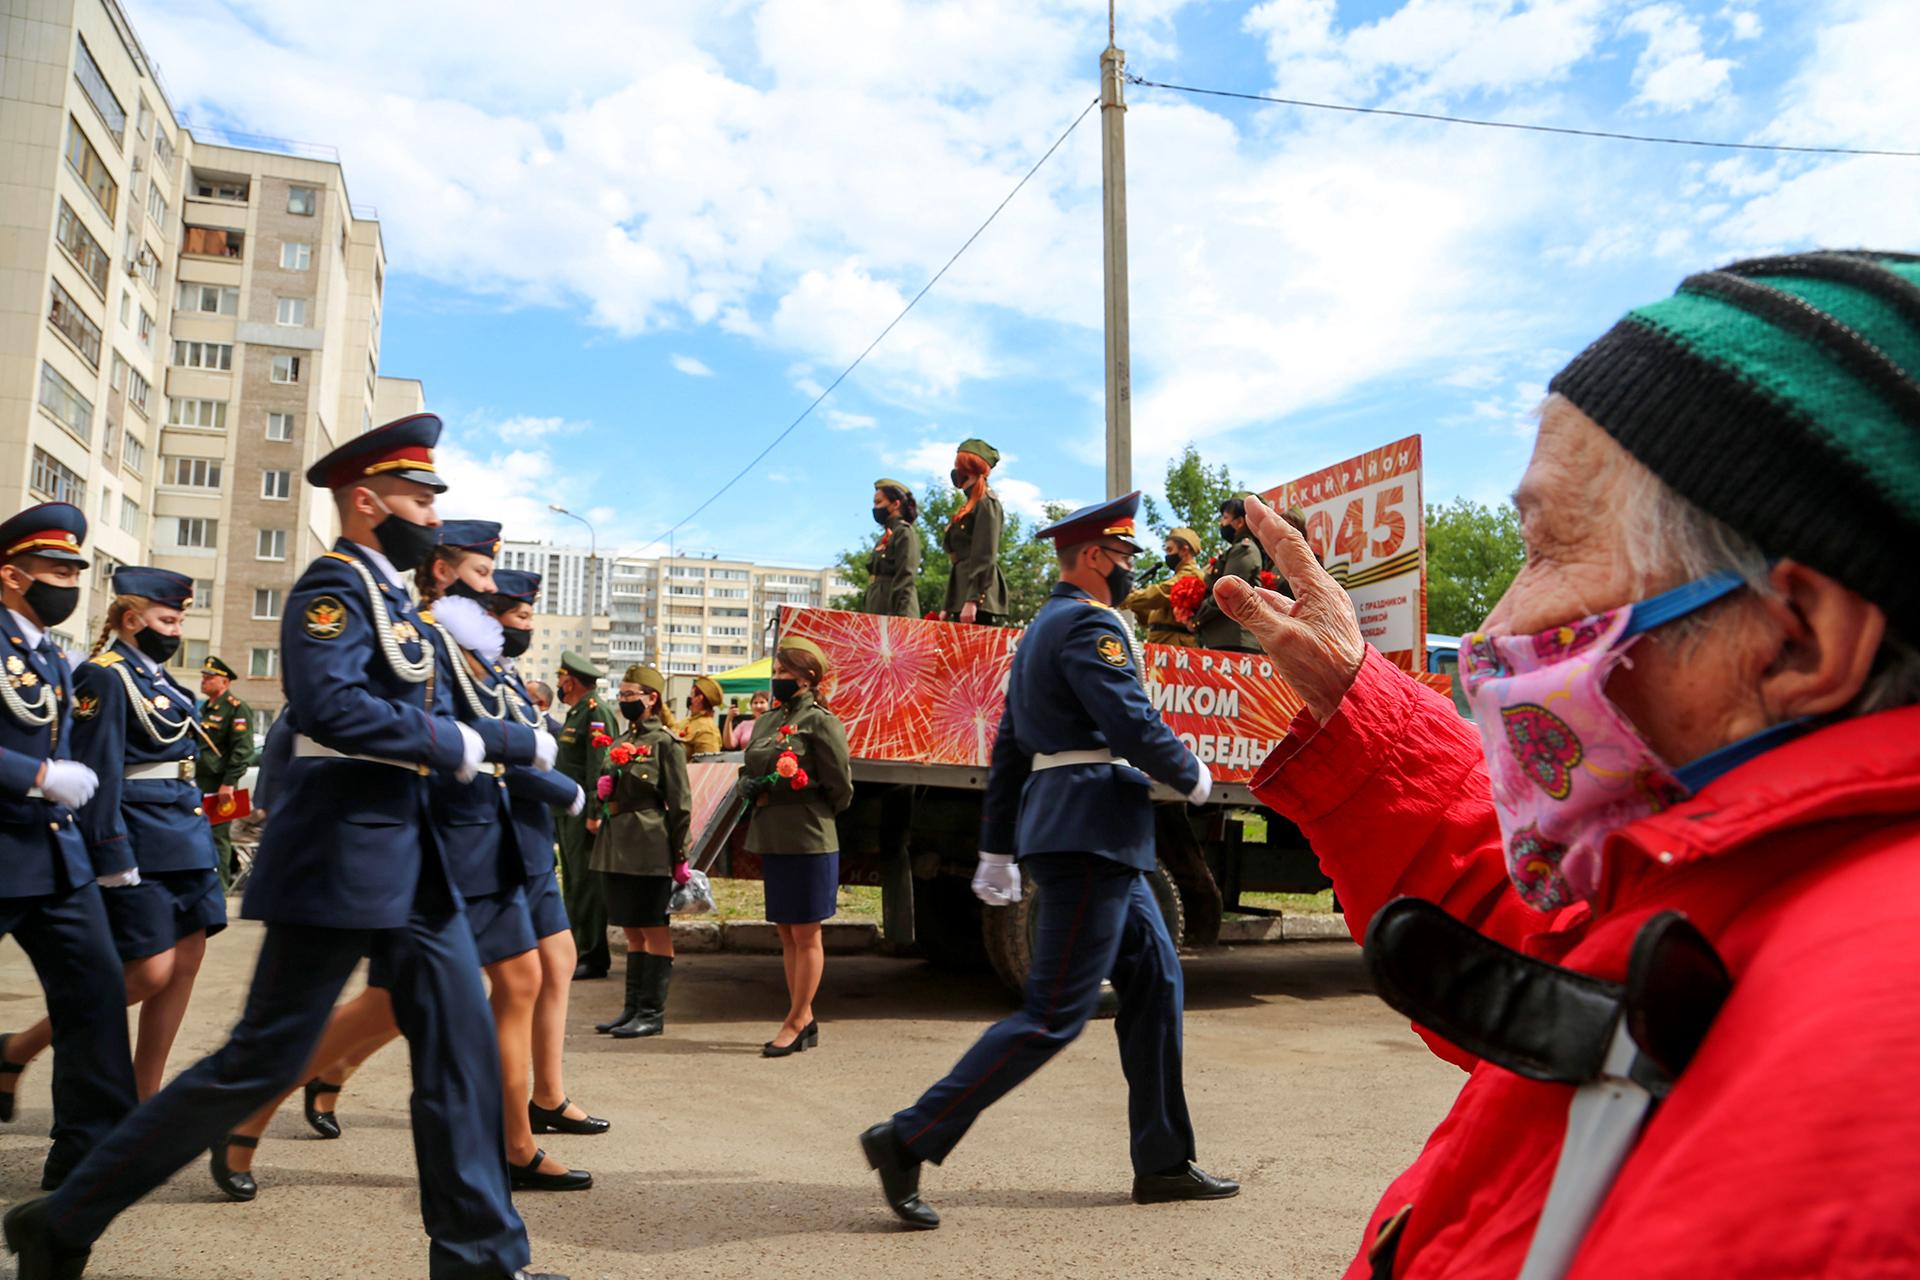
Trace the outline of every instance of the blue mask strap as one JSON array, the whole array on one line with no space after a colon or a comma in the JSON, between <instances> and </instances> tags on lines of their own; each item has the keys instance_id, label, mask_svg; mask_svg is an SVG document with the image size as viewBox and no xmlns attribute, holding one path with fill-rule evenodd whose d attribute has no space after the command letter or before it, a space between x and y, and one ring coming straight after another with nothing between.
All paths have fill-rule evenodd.
<instances>
[{"instance_id":1,"label":"blue mask strap","mask_svg":"<svg viewBox=\"0 0 1920 1280\"><path fill-rule=\"evenodd\" d=\"M1696 794L1710 782L1767 751L1806 734L1818 726L1812 717L1799 717L1776 724L1747 737L1721 747L1674 770L1675 779L1691 794Z\"/></svg>"},{"instance_id":2,"label":"blue mask strap","mask_svg":"<svg viewBox=\"0 0 1920 1280\"><path fill-rule=\"evenodd\" d=\"M1674 588L1634 604L1628 626L1622 634L1622 639L1640 634L1686 616L1732 593L1745 585L1745 579L1737 573L1723 570Z\"/></svg>"}]
</instances>

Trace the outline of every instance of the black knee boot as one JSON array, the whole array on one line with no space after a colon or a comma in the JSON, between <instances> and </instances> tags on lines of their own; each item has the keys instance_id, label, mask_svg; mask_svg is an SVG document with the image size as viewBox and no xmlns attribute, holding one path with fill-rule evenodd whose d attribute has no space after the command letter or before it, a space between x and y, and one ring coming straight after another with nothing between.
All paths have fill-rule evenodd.
<instances>
[{"instance_id":1,"label":"black knee boot","mask_svg":"<svg viewBox=\"0 0 1920 1280\"><path fill-rule=\"evenodd\" d=\"M612 1028L611 1033L615 1038L636 1038L660 1035L664 1030L664 1012L673 966L673 958L648 954L643 957L639 1000L634 1017Z\"/></svg>"},{"instance_id":2,"label":"black knee boot","mask_svg":"<svg viewBox=\"0 0 1920 1280\"><path fill-rule=\"evenodd\" d=\"M631 1021L638 1013L646 961L651 958L644 953L628 952L625 985L625 1005L611 1020L594 1025L598 1033L612 1033L615 1028Z\"/></svg>"}]
</instances>

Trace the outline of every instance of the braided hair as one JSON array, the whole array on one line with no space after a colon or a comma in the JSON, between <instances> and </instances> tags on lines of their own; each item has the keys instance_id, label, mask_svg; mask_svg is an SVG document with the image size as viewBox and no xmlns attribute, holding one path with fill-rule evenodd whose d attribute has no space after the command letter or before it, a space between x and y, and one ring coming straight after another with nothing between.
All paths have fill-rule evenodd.
<instances>
[{"instance_id":1,"label":"braided hair","mask_svg":"<svg viewBox=\"0 0 1920 1280\"><path fill-rule=\"evenodd\" d=\"M155 604L150 598L129 594L117 595L110 603L103 624L89 653L89 657L97 656L106 649L123 624L128 614L143 611Z\"/></svg>"}]
</instances>

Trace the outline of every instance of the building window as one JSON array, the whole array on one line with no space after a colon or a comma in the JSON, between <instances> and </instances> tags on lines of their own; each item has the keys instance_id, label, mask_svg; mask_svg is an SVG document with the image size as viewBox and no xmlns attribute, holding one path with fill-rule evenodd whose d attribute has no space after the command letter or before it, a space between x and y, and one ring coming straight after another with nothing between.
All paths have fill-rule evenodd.
<instances>
[{"instance_id":1,"label":"building window","mask_svg":"<svg viewBox=\"0 0 1920 1280\"><path fill-rule=\"evenodd\" d=\"M56 277L50 281L50 293L47 317L49 325L66 338L89 364L97 370L101 353L101 328L85 314Z\"/></svg>"},{"instance_id":2,"label":"building window","mask_svg":"<svg viewBox=\"0 0 1920 1280\"><path fill-rule=\"evenodd\" d=\"M109 256L101 245L86 228L77 214L62 197L59 201L56 234L56 241L72 262L104 297L110 268Z\"/></svg>"},{"instance_id":3,"label":"building window","mask_svg":"<svg viewBox=\"0 0 1920 1280\"><path fill-rule=\"evenodd\" d=\"M233 229L195 226L188 225L185 229L182 252L186 254L231 259L243 259L245 234Z\"/></svg>"},{"instance_id":4,"label":"building window","mask_svg":"<svg viewBox=\"0 0 1920 1280\"><path fill-rule=\"evenodd\" d=\"M179 670L197 673L205 663L209 649L208 640L185 639L168 664ZM210 596L203 597L196 592L195 601L210 601Z\"/></svg>"},{"instance_id":5,"label":"building window","mask_svg":"<svg viewBox=\"0 0 1920 1280\"><path fill-rule=\"evenodd\" d=\"M262 499L286 499L290 497L291 485L291 472L287 470L264 470L262 474Z\"/></svg>"},{"instance_id":6,"label":"building window","mask_svg":"<svg viewBox=\"0 0 1920 1280\"><path fill-rule=\"evenodd\" d=\"M137 538L142 534L144 526L144 515L140 504L122 494L119 517L119 526L125 532Z\"/></svg>"},{"instance_id":7,"label":"building window","mask_svg":"<svg viewBox=\"0 0 1920 1280\"><path fill-rule=\"evenodd\" d=\"M289 413L270 412L267 416L266 439L273 442L287 442L293 440L293 415Z\"/></svg>"},{"instance_id":8,"label":"building window","mask_svg":"<svg viewBox=\"0 0 1920 1280\"><path fill-rule=\"evenodd\" d=\"M219 490L222 482L222 460L215 459L170 455L163 460L162 483L174 486Z\"/></svg>"},{"instance_id":9,"label":"building window","mask_svg":"<svg viewBox=\"0 0 1920 1280\"><path fill-rule=\"evenodd\" d=\"M178 548L212 549L217 546L218 520L212 518L179 516L174 518L175 528L174 546Z\"/></svg>"},{"instance_id":10,"label":"building window","mask_svg":"<svg viewBox=\"0 0 1920 1280\"><path fill-rule=\"evenodd\" d=\"M127 117L124 108L112 92L92 56L84 38L77 38L75 77L100 116L117 144L123 144Z\"/></svg>"},{"instance_id":11,"label":"building window","mask_svg":"<svg viewBox=\"0 0 1920 1280\"><path fill-rule=\"evenodd\" d=\"M237 316L239 289L231 287L182 282L178 291L178 306L181 311L232 316Z\"/></svg>"},{"instance_id":12,"label":"building window","mask_svg":"<svg viewBox=\"0 0 1920 1280\"><path fill-rule=\"evenodd\" d=\"M195 173L194 178L194 190L197 198L242 203L248 201L249 185L246 179L205 175Z\"/></svg>"},{"instance_id":13,"label":"building window","mask_svg":"<svg viewBox=\"0 0 1920 1280\"><path fill-rule=\"evenodd\" d=\"M266 647L252 647L249 652L249 676L253 678L272 678L277 676L279 652L276 648Z\"/></svg>"},{"instance_id":14,"label":"building window","mask_svg":"<svg viewBox=\"0 0 1920 1280\"><path fill-rule=\"evenodd\" d=\"M43 362L39 399L40 407L84 443L90 443L93 404L49 364Z\"/></svg>"},{"instance_id":15,"label":"building window","mask_svg":"<svg viewBox=\"0 0 1920 1280\"><path fill-rule=\"evenodd\" d=\"M145 456L144 443L129 431L124 435L122 457L125 467L136 474L144 474Z\"/></svg>"},{"instance_id":16,"label":"building window","mask_svg":"<svg viewBox=\"0 0 1920 1280\"><path fill-rule=\"evenodd\" d=\"M157 292L158 286L159 254L143 242L134 258L134 264L141 279L145 281L149 288Z\"/></svg>"},{"instance_id":17,"label":"building window","mask_svg":"<svg viewBox=\"0 0 1920 1280\"><path fill-rule=\"evenodd\" d=\"M214 581L210 579L201 579L195 578L193 582L193 600L205 606L211 606L214 593Z\"/></svg>"},{"instance_id":18,"label":"building window","mask_svg":"<svg viewBox=\"0 0 1920 1280\"><path fill-rule=\"evenodd\" d=\"M175 159L175 149L170 139L163 130L157 130L154 145L155 156L161 169L170 171Z\"/></svg>"},{"instance_id":19,"label":"building window","mask_svg":"<svg viewBox=\"0 0 1920 1280\"><path fill-rule=\"evenodd\" d=\"M312 216L317 212L318 194L316 189L299 186L290 186L288 192L287 212L291 214L306 216Z\"/></svg>"},{"instance_id":20,"label":"building window","mask_svg":"<svg viewBox=\"0 0 1920 1280\"><path fill-rule=\"evenodd\" d=\"M311 263L311 245L304 242L284 241L282 245L281 256L281 266L283 270L302 271L309 270Z\"/></svg>"},{"instance_id":21,"label":"building window","mask_svg":"<svg viewBox=\"0 0 1920 1280\"><path fill-rule=\"evenodd\" d=\"M156 227L164 231L166 227L168 204L157 185L150 182L148 186L147 211L150 219Z\"/></svg>"},{"instance_id":22,"label":"building window","mask_svg":"<svg viewBox=\"0 0 1920 1280\"><path fill-rule=\"evenodd\" d=\"M268 561L283 561L286 557L286 531L281 529L263 529L257 530L256 551L256 559Z\"/></svg>"},{"instance_id":23,"label":"building window","mask_svg":"<svg viewBox=\"0 0 1920 1280\"><path fill-rule=\"evenodd\" d=\"M31 486L47 499L71 504L85 509L86 486L80 476L59 462L43 450L35 446L33 453L30 480Z\"/></svg>"},{"instance_id":24,"label":"building window","mask_svg":"<svg viewBox=\"0 0 1920 1280\"><path fill-rule=\"evenodd\" d=\"M285 384L296 384L300 381L301 365L301 357L288 355L273 356L271 378L274 383Z\"/></svg>"},{"instance_id":25,"label":"building window","mask_svg":"<svg viewBox=\"0 0 1920 1280\"><path fill-rule=\"evenodd\" d=\"M153 317L142 307L139 313L139 318L136 330L136 337L144 349L151 350L154 327Z\"/></svg>"},{"instance_id":26,"label":"building window","mask_svg":"<svg viewBox=\"0 0 1920 1280\"><path fill-rule=\"evenodd\" d=\"M173 345L173 366L180 367L224 371L231 371L233 348L231 344L176 340Z\"/></svg>"},{"instance_id":27,"label":"building window","mask_svg":"<svg viewBox=\"0 0 1920 1280\"><path fill-rule=\"evenodd\" d=\"M89 191L110 222L115 219L118 185L108 171L104 162L85 135L76 119L70 116L66 155L67 162L81 182Z\"/></svg>"},{"instance_id":28,"label":"building window","mask_svg":"<svg viewBox=\"0 0 1920 1280\"><path fill-rule=\"evenodd\" d=\"M276 302L276 324L284 326L306 326L308 301L304 298L278 298Z\"/></svg>"},{"instance_id":29,"label":"building window","mask_svg":"<svg viewBox=\"0 0 1920 1280\"><path fill-rule=\"evenodd\" d=\"M282 591L277 588L255 588L253 595L252 618L258 620L271 620L280 618L282 610Z\"/></svg>"},{"instance_id":30,"label":"building window","mask_svg":"<svg viewBox=\"0 0 1920 1280\"><path fill-rule=\"evenodd\" d=\"M148 416L148 402L151 384L137 371L129 367L126 387L128 403L144 417Z\"/></svg>"},{"instance_id":31,"label":"building window","mask_svg":"<svg viewBox=\"0 0 1920 1280\"><path fill-rule=\"evenodd\" d=\"M224 430L227 407L227 402L208 399L184 398L170 398L168 425L214 430Z\"/></svg>"},{"instance_id":32,"label":"building window","mask_svg":"<svg viewBox=\"0 0 1920 1280\"><path fill-rule=\"evenodd\" d=\"M138 136L144 139L150 136L154 117L150 106L143 95L138 102L137 122L136 127Z\"/></svg>"}]
</instances>

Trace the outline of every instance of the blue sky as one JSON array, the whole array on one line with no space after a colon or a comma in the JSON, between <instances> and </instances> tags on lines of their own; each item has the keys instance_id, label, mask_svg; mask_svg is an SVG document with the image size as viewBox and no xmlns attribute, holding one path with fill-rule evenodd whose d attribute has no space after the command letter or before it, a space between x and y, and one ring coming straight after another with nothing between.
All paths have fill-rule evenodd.
<instances>
[{"instance_id":1,"label":"blue sky","mask_svg":"<svg viewBox=\"0 0 1920 1280\"><path fill-rule=\"evenodd\" d=\"M511 536L577 537L546 502L592 513L603 546L643 547L706 500L874 336L1095 94L1106 7L1097 0L708 0L680 5L581 0L543 29L518 5L340 0L318 24L310 4L132 0L127 7L188 120L338 146L355 202L379 206L390 260L382 372L421 379L450 428L451 513L501 515ZM1824 243L1913 249L1920 162L1704 152L1311 112L1132 88L1128 115L1137 483L1153 492L1169 456L1189 442L1261 488L1417 430L1426 437L1427 497L1500 500L1525 466L1533 409L1553 371L1631 305L1664 295L1686 274L1745 254ZM1909 0L1589 0L1121 2L1120 42L1147 79L1365 105L1745 141L1920 148L1920 89L1904 61L1920 41L1920 7ZM1097 112L876 354L741 484L676 533L677 547L773 562L820 563L868 533L868 480L885 473L919 484L945 475L955 441L980 434L1009 456L996 483L1014 510L1099 497L1103 425Z\"/></svg>"}]
</instances>

